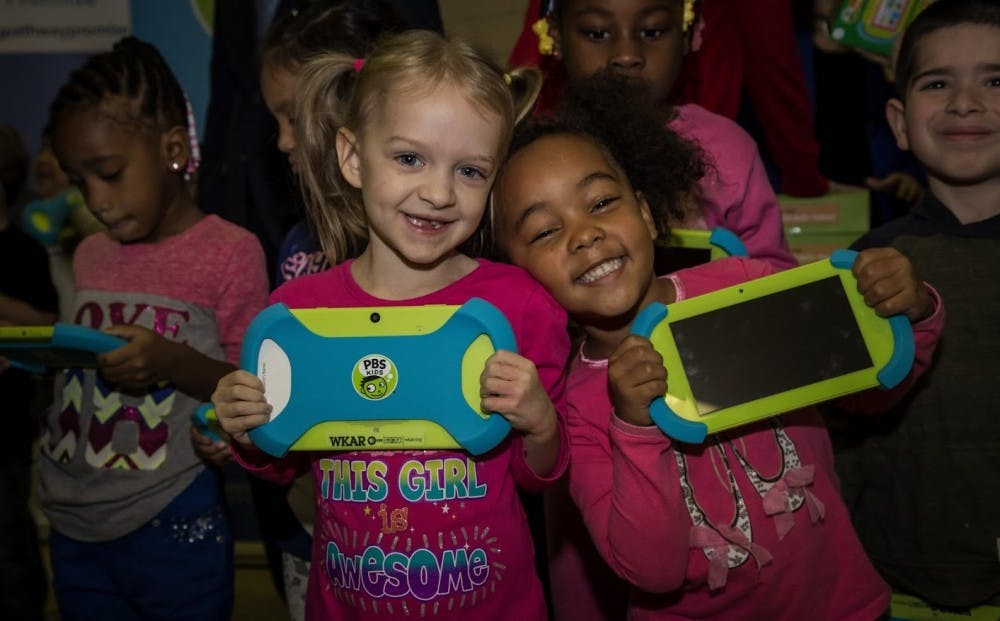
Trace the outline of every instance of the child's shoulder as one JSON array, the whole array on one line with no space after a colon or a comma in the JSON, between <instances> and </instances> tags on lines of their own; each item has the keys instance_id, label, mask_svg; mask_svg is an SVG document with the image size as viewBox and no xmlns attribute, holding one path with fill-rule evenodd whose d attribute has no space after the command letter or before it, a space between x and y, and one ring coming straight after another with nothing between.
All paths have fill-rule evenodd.
<instances>
[{"instance_id":1,"label":"child's shoulder","mask_svg":"<svg viewBox=\"0 0 1000 621\"><path fill-rule=\"evenodd\" d=\"M756 144L752 137L736 122L728 118L710 111L696 104L683 104L675 107L676 116L669 124L670 128L686 139L696 141L704 150L714 152L739 146L752 146L756 149Z\"/></svg>"},{"instance_id":2,"label":"child's shoulder","mask_svg":"<svg viewBox=\"0 0 1000 621\"><path fill-rule=\"evenodd\" d=\"M522 268L508 264L495 262L484 259L478 259L479 267L466 279L469 295L483 298L504 310L514 307L526 308L530 307L559 314L564 312L562 308L541 285Z\"/></svg>"},{"instance_id":3,"label":"child's shoulder","mask_svg":"<svg viewBox=\"0 0 1000 621\"><path fill-rule=\"evenodd\" d=\"M212 238L215 244L248 244L259 243L256 235L244 227L224 219L214 214L208 214L190 230L200 238Z\"/></svg>"},{"instance_id":4,"label":"child's shoulder","mask_svg":"<svg viewBox=\"0 0 1000 621\"><path fill-rule=\"evenodd\" d=\"M770 262L747 257L728 257L675 272L668 276L673 282L676 288L678 301L769 275L778 271Z\"/></svg>"}]
</instances>

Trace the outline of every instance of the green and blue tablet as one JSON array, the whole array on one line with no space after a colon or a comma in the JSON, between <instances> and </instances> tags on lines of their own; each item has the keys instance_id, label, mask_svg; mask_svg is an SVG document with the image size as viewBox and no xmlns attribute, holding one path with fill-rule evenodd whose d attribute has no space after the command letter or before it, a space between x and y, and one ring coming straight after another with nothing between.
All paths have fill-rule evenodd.
<instances>
[{"instance_id":1,"label":"green and blue tablet","mask_svg":"<svg viewBox=\"0 0 1000 621\"><path fill-rule=\"evenodd\" d=\"M498 349L516 351L515 335L503 314L494 306L476 297L461 306L441 305L364 308L290 309L279 303L261 312L249 326L243 344L240 367L256 374L264 382L266 399L273 408L270 421L249 433L254 444L271 455L281 456L290 450L385 450L462 448L473 454L483 454L505 439L511 427L504 417L480 410L480 377L488 357ZM195 424L206 430L214 414L207 409L195 413Z\"/></svg>"},{"instance_id":2,"label":"green and blue tablet","mask_svg":"<svg viewBox=\"0 0 1000 621\"><path fill-rule=\"evenodd\" d=\"M914 342L909 320L903 315L882 319L863 300L851 271L857 252L838 250L828 259L667 305L655 303L644 309L633 323L632 333L649 338L664 360L667 373L668 392L649 407L652 420L669 436L682 442L700 443L710 434L875 386L894 387L908 374L914 360Z\"/></svg>"},{"instance_id":3,"label":"green and blue tablet","mask_svg":"<svg viewBox=\"0 0 1000 621\"><path fill-rule=\"evenodd\" d=\"M12 365L27 371L39 373L52 368L97 368L96 354L107 352L127 344L125 340L88 327L60 322L49 326L22 326L0 327L0 356L8 358Z\"/></svg>"}]
</instances>

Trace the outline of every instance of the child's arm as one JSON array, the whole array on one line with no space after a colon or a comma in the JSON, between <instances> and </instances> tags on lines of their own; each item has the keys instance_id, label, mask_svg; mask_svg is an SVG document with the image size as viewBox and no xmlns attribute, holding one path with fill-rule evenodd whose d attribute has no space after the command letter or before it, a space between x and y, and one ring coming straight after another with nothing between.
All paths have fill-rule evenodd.
<instances>
[{"instance_id":1,"label":"child's arm","mask_svg":"<svg viewBox=\"0 0 1000 621\"><path fill-rule=\"evenodd\" d=\"M853 394L837 400L836 404L843 409L858 413L877 413L887 410L903 398L916 381L930 366L935 348L943 329L945 314L940 299L935 291L916 277L912 264L907 257L892 247L862 249L855 261L853 268L859 291L880 316L886 317L895 314L904 314L910 319L913 329L915 356L913 367L903 382L891 390L873 389Z\"/></svg>"},{"instance_id":2,"label":"child's arm","mask_svg":"<svg viewBox=\"0 0 1000 621\"><path fill-rule=\"evenodd\" d=\"M560 450L560 431L557 413L541 383L536 367L530 360L508 351L500 350L489 357L481 377L482 395L482 409L498 412L507 419L513 429L521 432L526 462L533 471L543 477L549 476L557 462Z\"/></svg>"},{"instance_id":3,"label":"child's arm","mask_svg":"<svg viewBox=\"0 0 1000 621\"><path fill-rule=\"evenodd\" d=\"M247 432L268 422L272 408L265 400L263 384L259 378L245 370L237 370L224 376L219 382L211 398L221 428L229 438L233 448L233 456L243 467L261 478L280 484L288 484L309 469L309 460L305 453L292 453L281 459L275 459L260 450L253 443Z\"/></svg>"},{"instance_id":4,"label":"child's arm","mask_svg":"<svg viewBox=\"0 0 1000 621\"><path fill-rule=\"evenodd\" d=\"M133 325L120 325L109 328L105 332L129 341L126 345L97 357L101 372L105 380L124 392L140 393L148 391L150 387L163 382L172 383L181 391L201 401L208 400L220 379L235 368L233 364L211 358L182 343L171 341L146 328Z\"/></svg>"},{"instance_id":5,"label":"child's arm","mask_svg":"<svg viewBox=\"0 0 1000 621\"><path fill-rule=\"evenodd\" d=\"M589 394L571 395L567 420L571 447L570 490L599 552L613 570L626 581L648 592L665 592L679 588L685 577L689 552L690 520L686 513L678 484L679 477L670 439L651 423L648 406L657 390L665 391L666 374L648 340L631 335L623 342L608 361L608 388L614 400L613 412L603 411L603 400Z\"/></svg>"},{"instance_id":6,"label":"child's arm","mask_svg":"<svg viewBox=\"0 0 1000 621\"><path fill-rule=\"evenodd\" d=\"M58 319L57 313L40 310L25 301L0 293L0 321L6 322L7 325L51 325Z\"/></svg>"}]
</instances>

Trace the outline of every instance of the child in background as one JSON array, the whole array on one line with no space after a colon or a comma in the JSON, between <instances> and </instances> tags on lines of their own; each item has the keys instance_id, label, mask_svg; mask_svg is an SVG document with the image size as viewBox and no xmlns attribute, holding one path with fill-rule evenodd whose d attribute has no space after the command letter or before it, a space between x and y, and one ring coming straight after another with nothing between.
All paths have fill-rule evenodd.
<instances>
[{"instance_id":1,"label":"child in background","mask_svg":"<svg viewBox=\"0 0 1000 621\"><path fill-rule=\"evenodd\" d=\"M690 0L560 0L551 2L547 17L541 22L542 42L553 59L560 60L570 81L601 72L616 73L647 82L670 129L702 148L707 166L691 209L672 216L671 227L707 229L722 226L736 234L744 243L750 256L767 260L780 269L796 265L784 236L778 203L754 140L733 121L694 105L671 106L668 102L687 50L697 45L694 7Z\"/></svg>"},{"instance_id":2,"label":"child in background","mask_svg":"<svg viewBox=\"0 0 1000 621\"><path fill-rule=\"evenodd\" d=\"M529 106L515 106L510 90L532 85L533 73L509 75L466 45L427 31L413 31L388 38L363 61L347 55L324 55L307 64L300 75L296 157L312 216L325 225L318 232L328 257L350 256L353 248L363 247L361 254L326 271L286 282L270 298L294 308L460 304L479 296L499 308L511 323L520 352L497 351L489 358L481 379L482 409L503 414L515 431L494 450L475 458L460 450L354 452L298 454L274 461L253 446L246 432L270 420L261 380L243 370L224 377L212 398L221 424L233 439L237 457L250 471L285 484L310 466L316 479L317 514L306 610L306 619L387 619L407 615L451 619L543 619L546 615L541 585L534 571L531 537L515 488L539 491L565 471L567 457L559 411L562 404L562 370L568 351L564 311L519 268L468 257L461 249L475 244L487 197L515 123ZM435 501L431 486L422 492L411 480L415 472L436 472L444 459L467 474L454 497ZM341 472L370 473L353 494L344 498L330 480ZM344 205L331 210L329 196L343 197ZM330 149L336 145L339 166L330 165Z\"/></svg>"},{"instance_id":3,"label":"child in background","mask_svg":"<svg viewBox=\"0 0 1000 621\"><path fill-rule=\"evenodd\" d=\"M233 551L217 476L196 457L189 439L190 415L200 402L208 399L218 379L235 368L244 329L266 301L267 282L261 245L251 233L197 209L184 176L192 167L193 126L181 87L161 55L150 45L128 36L72 73L50 107L52 147L62 169L107 230L85 238L75 250L75 322L123 338L128 344L98 357L99 370L69 369L57 377L54 402L44 427L39 464L42 507L51 524L50 546L56 597L62 620L91 619L97 610L106 619L228 619L232 611Z\"/></svg>"},{"instance_id":4,"label":"child in background","mask_svg":"<svg viewBox=\"0 0 1000 621\"><path fill-rule=\"evenodd\" d=\"M363 59L376 40L387 32L404 30L404 25L383 1L365 0L331 6L322 2L286 15L273 25L263 45L260 82L264 102L278 123L277 148L287 156L291 172L297 176L295 127L296 121L295 83L302 68L312 57L325 52L336 52ZM258 506L264 505L257 515L264 539L265 531L273 537L281 551L284 594L292 620L303 620L315 505L313 495L314 479L308 472L289 486L280 486L251 476L251 486ZM312 223L303 218L290 229L279 249L274 282L280 284L298 277L328 269L332 263L319 244L314 231L322 222ZM334 257L333 263L349 257Z\"/></svg>"},{"instance_id":5,"label":"child in background","mask_svg":"<svg viewBox=\"0 0 1000 621\"><path fill-rule=\"evenodd\" d=\"M36 525L29 509L33 447L39 431L38 405L36 401L41 386L31 375L19 369L9 368L6 360L0 356L0 393L3 397L4 427L0 440L0 577L0 619L42 620L47 589L47 580L41 558ZM0 123L0 267L0 326L52 324L57 318L58 304L57 293L51 281L47 255L43 246L19 229L9 216L24 189L28 176L28 153L22 137L12 126Z\"/></svg>"},{"instance_id":6,"label":"child in background","mask_svg":"<svg viewBox=\"0 0 1000 621\"><path fill-rule=\"evenodd\" d=\"M1000 537L1000 424L996 415L1000 397L1000 331L996 328L1000 309L1000 115L1000 5L990 0L939 0L925 9L904 32L896 66L897 99L890 100L885 111L900 148L912 151L925 167L929 188L923 200L908 215L870 232L855 243L857 249L890 244L909 258L921 273L929 275L948 305L948 327L932 367L906 401L886 416L869 420L837 416L831 420L843 493L861 540L877 569L896 591L920 597L935 606L962 610L985 604L1000 606L1000 566L997 559L997 542ZM973 615L996 618L998 608Z\"/></svg>"},{"instance_id":7,"label":"child in background","mask_svg":"<svg viewBox=\"0 0 1000 621\"><path fill-rule=\"evenodd\" d=\"M562 121L541 123L518 136L493 191L498 248L545 286L583 331L583 341L570 366L567 393L571 458L570 489L599 551L617 573L633 585L628 619L875 619L888 608L888 590L865 557L837 491L828 436L814 407L711 436L700 446L677 444L652 425L647 407L665 392L668 380L662 361L647 339L628 334L635 315L652 301L668 304L775 272L770 263L744 258L724 259L657 279L652 268L654 238L663 232L664 210L677 211L698 176L697 151L660 124L651 106L641 107L642 96L626 82L598 78L571 91ZM917 351L914 375L926 367L943 319L928 288L915 280L909 262L893 249L872 249L859 254L853 269L865 301L881 315L904 313L913 321ZM569 610L577 602L556 600L556 609ZM602 586L579 584L577 592ZM865 397L878 398L884 391L870 391Z\"/></svg>"}]
</instances>

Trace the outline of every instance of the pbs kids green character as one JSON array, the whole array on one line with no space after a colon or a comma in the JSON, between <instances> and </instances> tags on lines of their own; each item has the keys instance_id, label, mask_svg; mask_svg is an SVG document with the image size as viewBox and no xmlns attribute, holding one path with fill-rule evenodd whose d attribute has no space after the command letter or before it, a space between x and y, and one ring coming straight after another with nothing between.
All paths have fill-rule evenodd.
<instances>
[{"instance_id":1,"label":"pbs kids green character","mask_svg":"<svg viewBox=\"0 0 1000 621\"><path fill-rule=\"evenodd\" d=\"M379 399L385 396L388 390L388 384L382 376L378 375L371 375L362 378L360 387L362 395L372 399Z\"/></svg>"}]
</instances>

